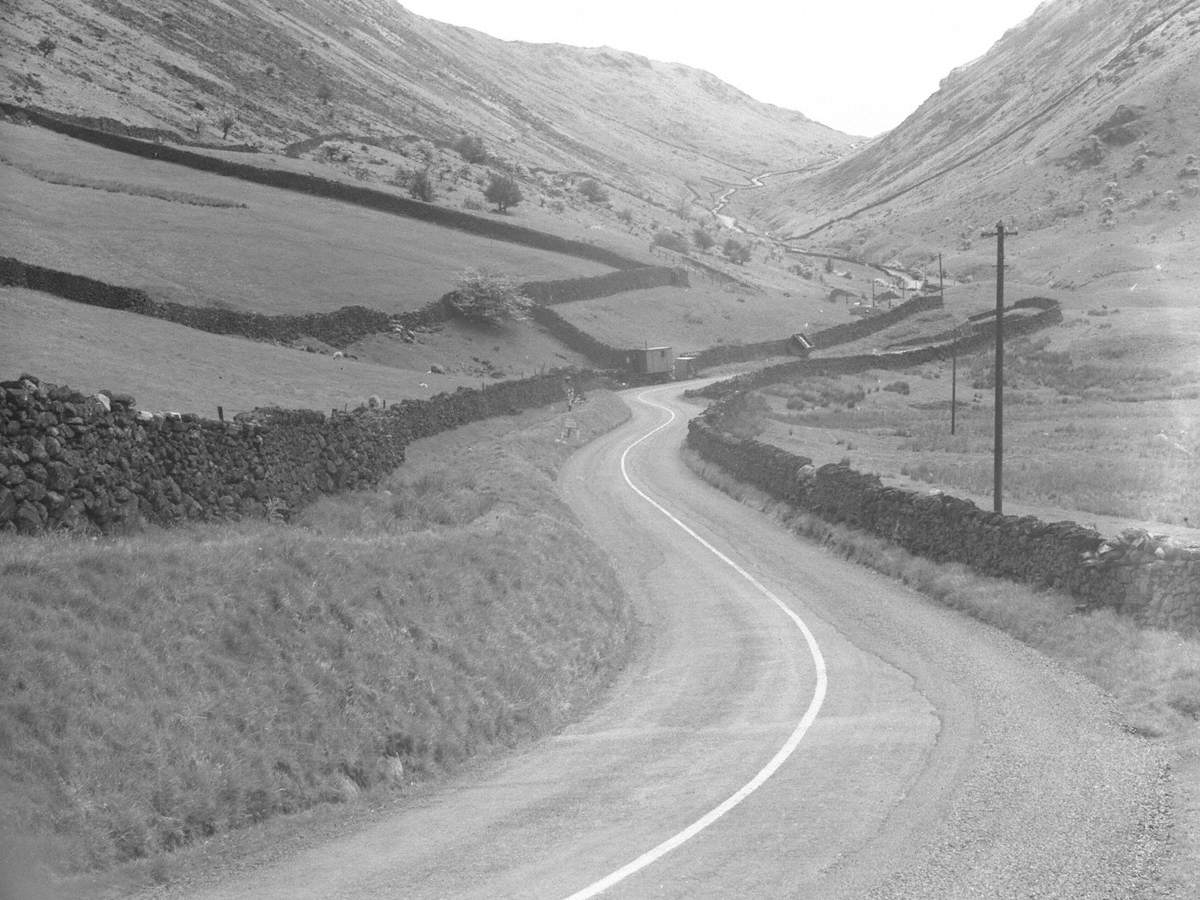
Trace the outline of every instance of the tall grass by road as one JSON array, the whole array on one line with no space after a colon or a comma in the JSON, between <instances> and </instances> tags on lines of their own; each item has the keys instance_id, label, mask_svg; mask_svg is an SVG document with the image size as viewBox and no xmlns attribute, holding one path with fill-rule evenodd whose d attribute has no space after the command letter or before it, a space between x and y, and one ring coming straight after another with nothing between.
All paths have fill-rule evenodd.
<instances>
[{"instance_id":1,"label":"tall grass by road","mask_svg":"<svg viewBox=\"0 0 1200 900\"><path fill-rule=\"evenodd\" d=\"M562 412L540 411L459 430L412 446L409 461L377 491L325 499L290 524L259 522L200 526L100 540L74 537L0 538L0 801L9 827L40 840L42 854L60 871L94 870L155 854L275 816L435 777L474 754L528 740L578 715L623 661L629 625L626 603L609 565L556 496L551 476L570 448L557 440ZM585 438L618 424L628 413L617 398L599 393L573 414Z\"/></svg>"}]
</instances>

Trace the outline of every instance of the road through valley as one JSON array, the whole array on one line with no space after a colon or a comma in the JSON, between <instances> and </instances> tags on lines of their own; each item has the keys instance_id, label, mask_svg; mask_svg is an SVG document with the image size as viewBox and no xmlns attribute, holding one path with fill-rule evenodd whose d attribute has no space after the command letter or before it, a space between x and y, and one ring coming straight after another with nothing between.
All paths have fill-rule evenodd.
<instances>
[{"instance_id":1,"label":"road through valley","mask_svg":"<svg viewBox=\"0 0 1200 900\"><path fill-rule=\"evenodd\" d=\"M815 897L1130 897L1174 895L1164 873L1171 844L1171 776L1162 750L1118 728L1100 692L1065 669L999 633L793 536L766 517L703 484L681 461L678 451L692 409L678 399L678 385L626 393L634 415L628 424L578 451L560 476L561 491L589 532L609 553L634 603L640 632L635 658L600 704L576 725L417 800L397 814L316 850L230 877L194 897L321 898Z\"/></svg>"}]
</instances>

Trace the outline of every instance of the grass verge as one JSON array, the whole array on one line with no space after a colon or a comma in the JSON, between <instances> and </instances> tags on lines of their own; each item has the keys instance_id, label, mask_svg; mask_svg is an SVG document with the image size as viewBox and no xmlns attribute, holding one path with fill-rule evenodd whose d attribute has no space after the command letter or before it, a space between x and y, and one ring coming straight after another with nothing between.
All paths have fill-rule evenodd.
<instances>
[{"instance_id":1,"label":"grass verge","mask_svg":"<svg viewBox=\"0 0 1200 900\"><path fill-rule=\"evenodd\" d=\"M164 852L286 813L407 788L450 771L470 756L527 741L577 717L623 663L630 624L626 601L607 562L556 495L552 474L574 447L559 441L562 413L542 409L415 443L408 461L379 490L325 499L289 525L255 522L187 528L106 539L0 537L0 802L15 833L36 836L37 854L57 873L101 870L129 860L162 860ZM628 409L613 395L597 393L573 413L584 441L624 421ZM163 878L169 866L146 864L147 878Z\"/></svg>"}]
</instances>

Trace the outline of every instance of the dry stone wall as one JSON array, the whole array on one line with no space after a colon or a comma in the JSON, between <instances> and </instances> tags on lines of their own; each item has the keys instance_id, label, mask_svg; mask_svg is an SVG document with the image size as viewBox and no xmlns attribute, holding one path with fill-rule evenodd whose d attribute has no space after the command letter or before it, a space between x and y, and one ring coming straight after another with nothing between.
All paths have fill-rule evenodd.
<instances>
[{"instance_id":1,"label":"dry stone wall","mask_svg":"<svg viewBox=\"0 0 1200 900\"><path fill-rule=\"evenodd\" d=\"M104 531L150 522L166 525L189 519L234 518L271 509L292 510L323 494L372 486L404 461L404 447L413 440L481 419L565 400L564 378L584 386L592 382L590 373L560 371L520 381L502 382L478 390L464 388L426 400L407 400L386 409L366 409L327 416L317 411L261 409L224 423L188 414L157 415L137 409L132 396L104 392L91 398L68 387L42 383L31 375L0 383L0 529L32 533L58 528L89 527Z\"/></svg>"},{"instance_id":2,"label":"dry stone wall","mask_svg":"<svg viewBox=\"0 0 1200 900\"><path fill-rule=\"evenodd\" d=\"M38 290L78 302L160 318L210 333L239 335L255 340L287 343L302 337L314 338L341 349L369 335L404 328L420 328L448 320L453 313L445 301L449 294L413 312L389 313L353 305L327 313L313 313L298 315L271 315L181 304L152 298L142 290L107 283L87 277L26 263L13 258L0 257L0 285ZM566 281L530 282L521 285L521 291L539 303L542 296L558 297L554 302L587 299L670 284L686 284L686 272L664 267L644 267ZM625 351L615 351L623 360Z\"/></svg>"},{"instance_id":3,"label":"dry stone wall","mask_svg":"<svg viewBox=\"0 0 1200 900\"><path fill-rule=\"evenodd\" d=\"M712 383L693 394L716 399L771 384L806 377L855 374L873 369L899 370L948 358L957 346L957 353L967 353L985 349L993 344L995 339L995 324L994 320L974 322L970 331L960 338L941 341L933 340L921 347L893 352L813 359L806 358L765 367L754 372ZM1004 333L1007 338L1040 330L1062 321L1061 308L1057 301L1047 298L1034 297L1017 301L1008 308L1004 324Z\"/></svg>"},{"instance_id":4,"label":"dry stone wall","mask_svg":"<svg viewBox=\"0 0 1200 900\"><path fill-rule=\"evenodd\" d=\"M301 173L262 167L199 153L176 146L91 128L40 109L0 103L0 112L29 121L46 129L116 151L180 165L254 183L319 197L329 198L382 212L420 220L486 237L595 261L619 269L640 267L640 262L586 242L572 240L514 224L410 199L390 193Z\"/></svg>"},{"instance_id":5,"label":"dry stone wall","mask_svg":"<svg viewBox=\"0 0 1200 900\"><path fill-rule=\"evenodd\" d=\"M821 349L856 340L884 329L908 317L927 310L942 308L943 302L941 295L917 297L883 313L834 326L805 335L814 348ZM706 349L696 355L693 365L697 370L723 364L790 355L790 337L749 344L721 345Z\"/></svg>"},{"instance_id":6,"label":"dry stone wall","mask_svg":"<svg viewBox=\"0 0 1200 900\"><path fill-rule=\"evenodd\" d=\"M390 314L360 306L347 306L331 312L294 315L270 315L209 307L199 307L154 299L142 290L107 283L86 277L30 264L0 256L0 285L26 288L53 294L74 301L163 319L211 333L238 335L259 341L290 342L302 337L315 338L335 347L344 347L368 335L392 330L398 327L416 328L445 320L449 313L440 300L416 311Z\"/></svg>"},{"instance_id":7,"label":"dry stone wall","mask_svg":"<svg viewBox=\"0 0 1200 900\"><path fill-rule=\"evenodd\" d=\"M594 299L622 293L650 289L664 286L689 287L689 278L686 270L675 267L642 266L638 268L621 270L597 276L527 283L521 286L523 293L536 303L547 306Z\"/></svg>"},{"instance_id":8,"label":"dry stone wall","mask_svg":"<svg viewBox=\"0 0 1200 900\"><path fill-rule=\"evenodd\" d=\"M1071 522L1046 523L1032 517L1007 516L980 509L972 502L944 494L925 494L884 486L878 477L833 464L814 469L811 460L770 445L729 435L713 423L721 414L720 402L689 424L688 444L704 458L779 500L832 522L853 526L900 545L912 553L941 562L958 562L986 575L1063 590L1079 599L1081 608L1112 608L1148 625L1192 632L1200 631L1200 550L1173 546L1140 532L1125 533L1120 540L1105 540L1098 532Z\"/></svg>"},{"instance_id":9,"label":"dry stone wall","mask_svg":"<svg viewBox=\"0 0 1200 900\"><path fill-rule=\"evenodd\" d=\"M605 343L583 331L566 320L550 307L535 304L530 311L531 318L545 328L549 333L566 346L586 357L593 364L603 369L625 369L629 367L628 350L621 349Z\"/></svg>"},{"instance_id":10,"label":"dry stone wall","mask_svg":"<svg viewBox=\"0 0 1200 900\"><path fill-rule=\"evenodd\" d=\"M942 294L918 296L883 312L837 325L808 336L815 349L821 349L854 341L878 332L918 313L943 308L944 303Z\"/></svg>"}]
</instances>

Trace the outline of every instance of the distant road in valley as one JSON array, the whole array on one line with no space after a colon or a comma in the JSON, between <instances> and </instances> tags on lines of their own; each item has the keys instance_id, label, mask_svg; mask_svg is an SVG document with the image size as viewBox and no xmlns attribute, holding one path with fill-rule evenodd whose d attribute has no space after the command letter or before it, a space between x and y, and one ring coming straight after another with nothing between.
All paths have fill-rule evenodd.
<instances>
[{"instance_id":1,"label":"distant road in valley","mask_svg":"<svg viewBox=\"0 0 1200 900\"><path fill-rule=\"evenodd\" d=\"M398 813L324 846L165 896L216 898L619 898L1102 897L1174 896L1159 871L1170 839L1169 774L1157 748L1118 729L1103 697L1087 683L1005 636L795 537L764 516L703 484L677 454L691 408L670 385L625 394L634 412L630 423L580 450L561 474L561 490L583 523L610 554L635 604L641 638L633 662L591 715L564 731L415 800Z\"/></svg>"}]
</instances>

